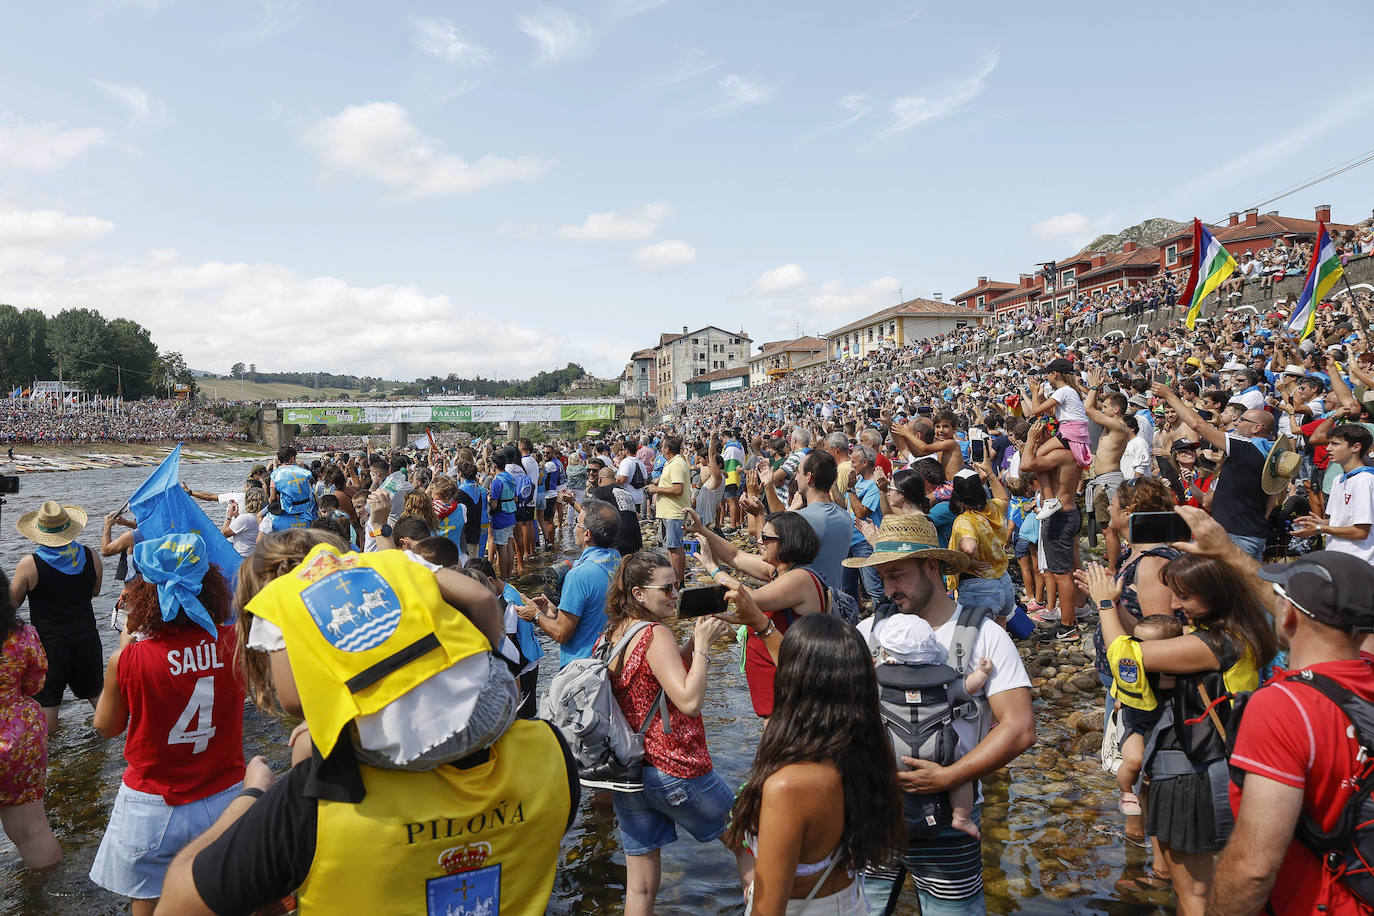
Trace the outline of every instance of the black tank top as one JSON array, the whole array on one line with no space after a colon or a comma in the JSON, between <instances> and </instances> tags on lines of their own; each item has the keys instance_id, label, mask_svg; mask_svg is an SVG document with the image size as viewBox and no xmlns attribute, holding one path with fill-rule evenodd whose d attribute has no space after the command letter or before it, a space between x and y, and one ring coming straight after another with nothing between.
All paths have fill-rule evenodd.
<instances>
[{"instance_id":1,"label":"black tank top","mask_svg":"<svg viewBox=\"0 0 1374 916\"><path fill-rule=\"evenodd\" d=\"M86 552L86 563L81 572L74 575L61 573L35 554L33 558L37 569L38 583L28 594L29 610L32 624L44 640L53 639L78 640L98 636L92 600L92 593L96 580L95 565L97 561L89 547L82 547Z\"/></svg>"}]
</instances>

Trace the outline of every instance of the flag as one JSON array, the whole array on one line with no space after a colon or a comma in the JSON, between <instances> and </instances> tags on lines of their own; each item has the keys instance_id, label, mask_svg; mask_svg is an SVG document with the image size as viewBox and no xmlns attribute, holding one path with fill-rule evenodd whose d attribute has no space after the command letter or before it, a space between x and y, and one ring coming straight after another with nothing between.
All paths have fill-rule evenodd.
<instances>
[{"instance_id":1,"label":"flag","mask_svg":"<svg viewBox=\"0 0 1374 916\"><path fill-rule=\"evenodd\" d=\"M1193 222L1193 260L1188 281L1179 301L1188 307L1185 324L1189 330L1193 329L1204 299L1236 270L1236 261L1196 217Z\"/></svg>"},{"instance_id":2,"label":"flag","mask_svg":"<svg viewBox=\"0 0 1374 916\"><path fill-rule=\"evenodd\" d=\"M136 519L141 539L155 538L174 533L197 533L207 545L208 559L219 568L233 590L241 558L221 532L220 526L213 523L192 497L182 488L179 478L181 447L179 443L130 498L129 505Z\"/></svg>"},{"instance_id":3,"label":"flag","mask_svg":"<svg viewBox=\"0 0 1374 916\"><path fill-rule=\"evenodd\" d=\"M1319 222L1317 236L1304 287L1290 315L1287 326L1291 331L1300 331L1302 340L1313 333L1315 325L1317 304L1323 300L1327 293L1343 274L1341 262L1324 224Z\"/></svg>"}]
</instances>

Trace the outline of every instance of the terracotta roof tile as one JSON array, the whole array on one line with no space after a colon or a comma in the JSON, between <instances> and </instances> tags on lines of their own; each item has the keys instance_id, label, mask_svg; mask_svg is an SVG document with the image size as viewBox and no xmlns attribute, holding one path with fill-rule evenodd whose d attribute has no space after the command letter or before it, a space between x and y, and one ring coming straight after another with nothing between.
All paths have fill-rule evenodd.
<instances>
[{"instance_id":1,"label":"terracotta roof tile","mask_svg":"<svg viewBox=\"0 0 1374 916\"><path fill-rule=\"evenodd\" d=\"M740 366L736 367L729 367L690 377L686 380L688 383L704 381L712 381L749 375L749 370L747 366Z\"/></svg>"},{"instance_id":2,"label":"terracotta roof tile","mask_svg":"<svg viewBox=\"0 0 1374 916\"><path fill-rule=\"evenodd\" d=\"M848 323L827 333L826 337L833 338L853 328L893 317L908 316L931 317L968 317L979 318L984 317L985 313L949 302L917 298L884 309Z\"/></svg>"},{"instance_id":3,"label":"terracotta roof tile","mask_svg":"<svg viewBox=\"0 0 1374 916\"><path fill-rule=\"evenodd\" d=\"M973 297L981 293L994 292L998 294L1010 289L1016 288L1017 284L991 280L986 283L980 284L968 290L953 297L953 301L957 301Z\"/></svg>"}]
</instances>

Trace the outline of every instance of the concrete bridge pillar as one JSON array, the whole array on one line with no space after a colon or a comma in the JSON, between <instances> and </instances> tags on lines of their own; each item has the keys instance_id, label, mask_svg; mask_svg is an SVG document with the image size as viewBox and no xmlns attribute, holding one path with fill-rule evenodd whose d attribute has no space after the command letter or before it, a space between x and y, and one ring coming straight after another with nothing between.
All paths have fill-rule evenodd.
<instances>
[{"instance_id":1,"label":"concrete bridge pillar","mask_svg":"<svg viewBox=\"0 0 1374 916\"><path fill-rule=\"evenodd\" d=\"M391 447L402 448L408 444L409 430L409 424L404 422L391 423L390 430Z\"/></svg>"},{"instance_id":2,"label":"concrete bridge pillar","mask_svg":"<svg viewBox=\"0 0 1374 916\"><path fill-rule=\"evenodd\" d=\"M261 411L259 419L260 431L263 444L274 451L287 443L287 438L285 426L281 419L281 412L277 410L266 409Z\"/></svg>"},{"instance_id":3,"label":"concrete bridge pillar","mask_svg":"<svg viewBox=\"0 0 1374 916\"><path fill-rule=\"evenodd\" d=\"M520 436L520 422L512 420L507 422L507 440L511 442L517 441Z\"/></svg>"}]
</instances>

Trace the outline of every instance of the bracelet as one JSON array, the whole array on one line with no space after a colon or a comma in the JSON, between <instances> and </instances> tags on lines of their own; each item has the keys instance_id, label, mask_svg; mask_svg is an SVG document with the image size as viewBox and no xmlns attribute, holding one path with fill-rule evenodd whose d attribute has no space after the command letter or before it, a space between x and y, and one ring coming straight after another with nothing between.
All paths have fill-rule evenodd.
<instances>
[{"instance_id":1,"label":"bracelet","mask_svg":"<svg viewBox=\"0 0 1374 916\"><path fill-rule=\"evenodd\" d=\"M239 793L238 798L248 797L256 800L264 795L264 790L256 787L246 787Z\"/></svg>"},{"instance_id":2,"label":"bracelet","mask_svg":"<svg viewBox=\"0 0 1374 916\"><path fill-rule=\"evenodd\" d=\"M702 650L694 649L693 652L694 655L700 655L709 658L708 653Z\"/></svg>"},{"instance_id":3,"label":"bracelet","mask_svg":"<svg viewBox=\"0 0 1374 916\"><path fill-rule=\"evenodd\" d=\"M775 623L770 619L767 627L761 631L755 631L755 636L760 639L764 639L776 630Z\"/></svg>"},{"instance_id":4,"label":"bracelet","mask_svg":"<svg viewBox=\"0 0 1374 916\"><path fill-rule=\"evenodd\" d=\"M718 566L708 571L708 576L712 579L721 572L720 566Z\"/></svg>"}]
</instances>

